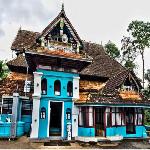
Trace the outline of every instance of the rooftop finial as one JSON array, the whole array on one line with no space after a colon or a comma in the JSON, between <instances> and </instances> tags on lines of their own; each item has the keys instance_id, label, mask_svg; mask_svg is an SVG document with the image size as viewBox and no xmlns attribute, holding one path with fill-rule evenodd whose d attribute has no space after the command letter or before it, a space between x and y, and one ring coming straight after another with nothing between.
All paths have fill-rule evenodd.
<instances>
[{"instance_id":1,"label":"rooftop finial","mask_svg":"<svg viewBox=\"0 0 150 150\"><path fill-rule=\"evenodd\" d=\"M62 11L64 11L64 2L62 2Z\"/></svg>"}]
</instances>

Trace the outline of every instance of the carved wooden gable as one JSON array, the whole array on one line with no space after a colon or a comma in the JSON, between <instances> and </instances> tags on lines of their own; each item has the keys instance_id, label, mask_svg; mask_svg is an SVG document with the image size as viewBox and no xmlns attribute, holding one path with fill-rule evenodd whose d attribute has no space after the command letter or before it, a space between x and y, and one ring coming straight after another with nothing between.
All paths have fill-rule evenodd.
<instances>
[{"instance_id":1,"label":"carved wooden gable","mask_svg":"<svg viewBox=\"0 0 150 150\"><path fill-rule=\"evenodd\" d=\"M81 40L76 31L73 27L71 23L67 17L64 10L62 9L58 16L46 27L38 38L38 41L42 47L48 48L50 50L63 50L66 52L76 53L80 53L81 48L82 50L83 45Z\"/></svg>"}]
</instances>

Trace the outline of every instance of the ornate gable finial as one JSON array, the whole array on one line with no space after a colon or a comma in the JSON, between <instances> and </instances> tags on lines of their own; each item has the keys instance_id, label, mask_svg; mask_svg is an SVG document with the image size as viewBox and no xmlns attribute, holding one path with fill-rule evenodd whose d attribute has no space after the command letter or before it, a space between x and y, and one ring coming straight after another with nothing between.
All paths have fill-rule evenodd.
<instances>
[{"instance_id":1,"label":"ornate gable finial","mask_svg":"<svg viewBox=\"0 0 150 150\"><path fill-rule=\"evenodd\" d=\"M64 11L64 2L62 2L62 7L61 11Z\"/></svg>"}]
</instances>

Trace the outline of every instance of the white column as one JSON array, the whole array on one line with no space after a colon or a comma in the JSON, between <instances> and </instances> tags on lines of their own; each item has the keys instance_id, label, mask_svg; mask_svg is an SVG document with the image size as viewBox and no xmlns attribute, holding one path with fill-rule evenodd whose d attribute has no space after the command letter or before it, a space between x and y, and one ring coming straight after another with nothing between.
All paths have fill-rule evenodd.
<instances>
[{"instance_id":1,"label":"white column","mask_svg":"<svg viewBox=\"0 0 150 150\"><path fill-rule=\"evenodd\" d=\"M35 72L33 73L34 75L34 92L33 96L40 97L41 97L41 78L43 74L42 72Z\"/></svg>"},{"instance_id":2,"label":"white column","mask_svg":"<svg viewBox=\"0 0 150 150\"><path fill-rule=\"evenodd\" d=\"M18 114L19 99L19 94L17 93L13 93L13 98L12 113L12 117L11 132L11 137L14 138L16 137L17 128Z\"/></svg>"},{"instance_id":3,"label":"white column","mask_svg":"<svg viewBox=\"0 0 150 150\"><path fill-rule=\"evenodd\" d=\"M40 109L39 111L40 103L40 97L33 97L33 106L32 117L31 132L30 138L38 138L39 124L39 113Z\"/></svg>"},{"instance_id":4,"label":"white column","mask_svg":"<svg viewBox=\"0 0 150 150\"><path fill-rule=\"evenodd\" d=\"M73 77L73 99L79 99L79 83L80 77Z\"/></svg>"},{"instance_id":5,"label":"white column","mask_svg":"<svg viewBox=\"0 0 150 150\"><path fill-rule=\"evenodd\" d=\"M38 138L39 126L39 115L40 111L39 113L40 106L41 90L41 78L43 74L44 73L38 72L34 72L34 87L33 102L33 106L32 117L31 132L30 138Z\"/></svg>"},{"instance_id":6,"label":"white column","mask_svg":"<svg viewBox=\"0 0 150 150\"><path fill-rule=\"evenodd\" d=\"M74 103L73 101L72 108L72 137L77 137L78 135L78 117L79 111L78 107L74 105Z\"/></svg>"}]
</instances>

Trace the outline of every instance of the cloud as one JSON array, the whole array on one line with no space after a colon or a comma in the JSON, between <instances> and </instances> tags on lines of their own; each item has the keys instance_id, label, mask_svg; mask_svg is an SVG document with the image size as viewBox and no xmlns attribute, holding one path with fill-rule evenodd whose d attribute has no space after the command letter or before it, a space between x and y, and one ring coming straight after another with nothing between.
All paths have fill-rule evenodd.
<instances>
[{"instance_id":1,"label":"cloud","mask_svg":"<svg viewBox=\"0 0 150 150\"><path fill-rule=\"evenodd\" d=\"M0 37L6 36L5 35L5 34L4 30L0 28Z\"/></svg>"},{"instance_id":2,"label":"cloud","mask_svg":"<svg viewBox=\"0 0 150 150\"><path fill-rule=\"evenodd\" d=\"M41 21L41 22L45 22L48 18L49 17L53 14L53 11L49 8L44 5L44 0L0 0L0 24L6 23L7 22L12 23L16 22L19 23L23 23L30 24ZM51 2L47 4L55 5ZM56 3L55 4L56 6Z\"/></svg>"}]
</instances>

